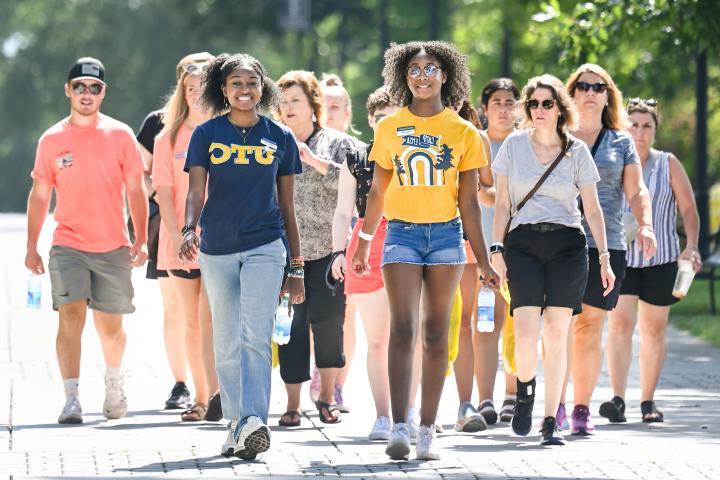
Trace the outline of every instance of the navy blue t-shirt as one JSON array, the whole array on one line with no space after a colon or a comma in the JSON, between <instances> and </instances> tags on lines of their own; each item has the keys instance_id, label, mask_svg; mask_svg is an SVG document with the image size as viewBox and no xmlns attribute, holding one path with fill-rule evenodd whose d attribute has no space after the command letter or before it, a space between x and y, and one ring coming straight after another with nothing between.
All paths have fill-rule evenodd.
<instances>
[{"instance_id":1,"label":"navy blue t-shirt","mask_svg":"<svg viewBox=\"0 0 720 480\"><path fill-rule=\"evenodd\" d=\"M196 127L192 135L186 156L185 171L197 165L208 170L208 194L199 222L201 229L200 250L205 254L222 255L246 251L274 241L283 235L284 225L277 199L276 180L278 176L298 174L302 171L298 148L293 135L287 127L263 116L248 134L246 143L236 127L223 115L210 120Z\"/></svg>"}]
</instances>

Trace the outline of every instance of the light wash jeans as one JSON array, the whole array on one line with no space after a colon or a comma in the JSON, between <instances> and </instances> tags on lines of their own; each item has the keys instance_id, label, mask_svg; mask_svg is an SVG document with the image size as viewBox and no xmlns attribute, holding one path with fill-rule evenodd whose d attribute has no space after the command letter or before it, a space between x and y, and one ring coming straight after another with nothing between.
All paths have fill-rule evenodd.
<instances>
[{"instance_id":1,"label":"light wash jeans","mask_svg":"<svg viewBox=\"0 0 720 480\"><path fill-rule=\"evenodd\" d=\"M200 266L212 313L216 368L220 385L223 414L226 419L237 421L241 427L250 416L256 416L267 424L271 384L271 344L273 325L286 259L286 250L281 238L269 243L248 251L224 255L211 255L200 253Z\"/></svg>"}]
</instances>

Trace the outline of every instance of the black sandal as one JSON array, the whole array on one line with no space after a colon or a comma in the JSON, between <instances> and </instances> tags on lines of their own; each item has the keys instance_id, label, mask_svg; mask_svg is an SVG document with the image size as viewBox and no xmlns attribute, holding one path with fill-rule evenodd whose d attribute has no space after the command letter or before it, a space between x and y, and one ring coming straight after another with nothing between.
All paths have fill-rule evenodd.
<instances>
[{"instance_id":1,"label":"black sandal","mask_svg":"<svg viewBox=\"0 0 720 480\"><path fill-rule=\"evenodd\" d=\"M223 416L221 400L221 396L219 392L210 397L207 410L205 416L205 420L215 422L222 420Z\"/></svg>"},{"instance_id":2,"label":"black sandal","mask_svg":"<svg viewBox=\"0 0 720 480\"><path fill-rule=\"evenodd\" d=\"M318 400L315 404L318 411L320 420L322 423L331 424L340 423L341 421L340 413L337 407L322 401ZM332 413L336 413L335 415Z\"/></svg>"},{"instance_id":3,"label":"black sandal","mask_svg":"<svg viewBox=\"0 0 720 480\"><path fill-rule=\"evenodd\" d=\"M280 427L299 427L301 424L301 416L298 410L291 410L284 413L281 417L278 423ZM288 421L282 419L286 417L291 419Z\"/></svg>"},{"instance_id":4,"label":"black sandal","mask_svg":"<svg viewBox=\"0 0 720 480\"><path fill-rule=\"evenodd\" d=\"M664 422L664 417L663 413L658 410L655 405L654 401L643 401L641 403L642 423L657 423Z\"/></svg>"},{"instance_id":5,"label":"black sandal","mask_svg":"<svg viewBox=\"0 0 720 480\"><path fill-rule=\"evenodd\" d=\"M620 396L616 396L610 401L602 403L599 410L600 415L608 419L612 423L623 423L627 421L625 414L625 402Z\"/></svg>"}]
</instances>

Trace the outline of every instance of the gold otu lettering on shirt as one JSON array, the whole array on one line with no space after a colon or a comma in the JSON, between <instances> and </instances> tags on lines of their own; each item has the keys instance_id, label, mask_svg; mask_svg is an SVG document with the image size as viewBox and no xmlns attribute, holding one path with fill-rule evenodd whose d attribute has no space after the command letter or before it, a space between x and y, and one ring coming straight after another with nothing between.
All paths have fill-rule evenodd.
<instances>
[{"instance_id":1,"label":"gold otu lettering on shirt","mask_svg":"<svg viewBox=\"0 0 720 480\"><path fill-rule=\"evenodd\" d=\"M273 163L275 151L265 146L241 145L235 144L227 145L220 143L214 142L209 146L210 160L212 164L221 164L226 162L232 158L234 164L247 165L252 161L262 165L269 165Z\"/></svg>"}]
</instances>

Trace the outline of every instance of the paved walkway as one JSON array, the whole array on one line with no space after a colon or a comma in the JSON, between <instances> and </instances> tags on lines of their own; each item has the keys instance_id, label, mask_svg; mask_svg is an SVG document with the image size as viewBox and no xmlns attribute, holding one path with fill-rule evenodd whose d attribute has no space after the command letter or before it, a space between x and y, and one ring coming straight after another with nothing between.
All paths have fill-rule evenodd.
<instances>
[{"instance_id":1,"label":"paved walkway","mask_svg":"<svg viewBox=\"0 0 720 480\"><path fill-rule=\"evenodd\" d=\"M100 412L104 393L102 356L92 322L88 322L83 341L81 396L86 422L79 426L60 426L55 422L64 398L55 359L54 342L57 321L49 305L49 280L45 277L42 311L35 312L24 309L27 272L23 268L25 238L24 216L0 215L0 246L4 254L0 262L0 476L48 478L85 478L104 475L116 478L174 477L178 478L257 477L293 478L315 476L366 478L433 478L666 479L720 479L720 351L676 330L669 331L670 352L656 399L668 418L665 424L645 425L640 422L637 368L633 368L628 397L629 423L615 427L598 418L596 435L587 439L570 438L566 447L539 447L536 436L516 438L505 424L476 435L456 434L452 429L458 401L453 378L448 377L439 416L447 432L439 437L443 460L432 462L388 462L382 443L367 442L366 436L375 418L364 368L365 340L359 327L358 346L346 391L347 402L353 411L339 425L321 425L304 391L302 398L308 408L302 427L289 431L273 427L272 448L260 461L247 463L217 455L227 432L223 423L182 424L177 413L160 410L172 383L164 352L158 286L135 273L136 313L127 317L128 347L125 359L130 413L122 420L106 421ZM270 423L274 426L284 409L284 393L278 372L274 372ZM605 374L595 398L603 400L611 396ZM48 251L50 227L45 226L42 251ZM590 407L596 413L598 402Z\"/></svg>"}]
</instances>

